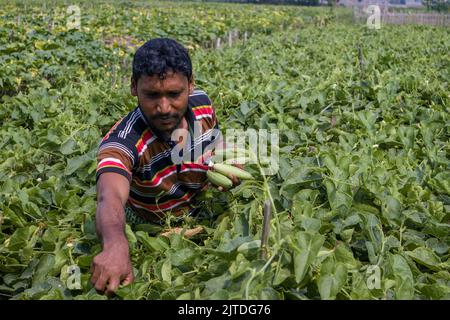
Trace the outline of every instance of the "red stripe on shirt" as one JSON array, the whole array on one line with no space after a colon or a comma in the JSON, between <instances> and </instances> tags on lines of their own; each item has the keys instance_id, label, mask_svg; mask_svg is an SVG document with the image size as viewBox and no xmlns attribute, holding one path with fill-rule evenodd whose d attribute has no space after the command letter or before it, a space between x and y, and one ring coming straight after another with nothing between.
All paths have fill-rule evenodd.
<instances>
[{"instance_id":1,"label":"red stripe on shirt","mask_svg":"<svg viewBox=\"0 0 450 320\"><path fill-rule=\"evenodd\" d=\"M214 112L213 108L210 106L204 106L206 107L194 108L192 110L195 116L206 115L212 115Z\"/></svg>"},{"instance_id":2,"label":"red stripe on shirt","mask_svg":"<svg viewBox=\"0 0 450 320\"><path fill-rule=\"evenodd\" d=\"M160 181L162 179L166 176L175 171L176 171L176 165L171 165L162 170L155 174L151 180L141 180L137 179L135 180L138 186L153 186L157 185Z\"/></svg>"},{"instance_id":3,"label":"red stripe on shirt","mask_svg":"<svg viewBox=\"0 0 450 320\"><path fill-rule=\"evenodd\" d=\"M123 165L117 162L111 161L104 161L106 162L102 162L97 168L97 171L104 167L117 167L126 170L128 172L130 171Z\"/></svg>"},{"instance_id":4,"label":"red stripe on shirt","mask_svg":"<svg viewBox=\"0 0 450 320\"><path fill-rule=\"evenodd\" d=\"M142 149L143 150L147 143L152 137L152 135L148 129L147 128L144 132L136 145L138 153L141 153Z\"/></svg>"},{"instance_id":5,"label":"red stripe on shirt","mask_svg":"<svg viewBox=\"0 0 450 320\"><path fill-rule=\"evenodd\" d=\"M139 181L139 178L135 180L138 186L145 186L149 187L157 185L163 179L167 176L175 171L176 171L176 164L169 166L155 174L151 180L143 180ZM182 171L186 169L200 169L205 171L209 170L207 165L192 163L186 163L181 165L181 170L179 171Z\"/></svg>"}]
</instances>

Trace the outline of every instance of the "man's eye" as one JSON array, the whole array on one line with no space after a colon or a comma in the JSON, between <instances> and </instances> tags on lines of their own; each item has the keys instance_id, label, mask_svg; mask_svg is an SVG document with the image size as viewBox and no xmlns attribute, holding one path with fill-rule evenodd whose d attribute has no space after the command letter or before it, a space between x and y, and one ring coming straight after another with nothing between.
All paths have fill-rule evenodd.
<instances>
[{"instance_id":1,"label":"man's eye","mask_svg":"<svg viewBox=\"0 0 450 320\"><path fill-rule=\"evenodd\" d=\"M159 95L156 93L148 93L147 95L148 97L153 99L158 97Z\"/></svg>"},{"instance_id":2,"label":"man's eye","mask_svg":"<svg viewBox=\"0 0 450 320\"><path fill-rule=\"evenodd\" d=\"M180 93L178 92L171 92L170 94L169 92L169 97L174 98L176 98L180 96Z\"/></svg>"}]
</instances>

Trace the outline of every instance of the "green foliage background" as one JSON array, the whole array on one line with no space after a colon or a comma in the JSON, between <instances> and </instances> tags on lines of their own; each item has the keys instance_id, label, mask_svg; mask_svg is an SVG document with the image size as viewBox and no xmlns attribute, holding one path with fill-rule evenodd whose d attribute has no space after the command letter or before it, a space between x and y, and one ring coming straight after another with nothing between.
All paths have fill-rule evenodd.
<instances>
[{"instance_id":1,"label":"green foliage background","mask_svg":"<svg viewBox=\"0 0 450 320\"><path fill-rule=\"evenodd\" d=\"M143 224L136 230L127 227L136 279L133 285L119 289L116 299L450 299L449 224L450 213L449 126L450 29L425 26L384 26L379 30L369 30L365 26L350 24L346 10L248 5L152 2L81 4L81 30L67 30L67 3L59 2L3 2L0 11L0 289L2 299L107 299L96 293L89 282L90 262L100 249L93 224L95 212L95 155L99 141L106 131L137 103L129 94L130 61L135 48L150 38L160 36L174 37L189 48L194 61L197 85L208 92L213 101L223 128L276 128L280 130L280 171L265 181L245 183L226 195L212 190L203 197L217 217L202 222L207 232L189 241L176 234L167 240ZM272 219L267 261L259 258L258 246L261 235L263 200L272 197L276 213ZM209 48L216 37L226 37L229 30L248 31L249 41L220 49ZM70 265L81 267L82 289L67 289ZM380 270L380 286L370 287L373 265ZM250 166L246 169L257 175L257 168ZM193 226L198 222L189 220L183 226Z\"/></svg>"}]
</instances>

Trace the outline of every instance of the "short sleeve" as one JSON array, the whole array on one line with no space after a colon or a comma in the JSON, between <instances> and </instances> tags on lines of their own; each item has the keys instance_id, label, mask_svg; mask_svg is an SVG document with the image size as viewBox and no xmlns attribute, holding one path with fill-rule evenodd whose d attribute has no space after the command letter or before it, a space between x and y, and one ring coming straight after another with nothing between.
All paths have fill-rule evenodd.
<instances>
[{"instance_id":1,"label":"short sleeve","mask_svg":"<svg viewBox=\"0 0 450 320\"><path fill-rule=\"evenodd\" d=\"M98 179L102 173L109 172L114 172L122 175L128 179L131 183L133 169L136 164L138 155L136 148L131 139L124 139L119 137L115 134L108 133L100 144L97 156L97 163L96 179Z\"/></svg>"},{"instance_id":2,"label":"short sleeve","mask_svg":"<svg viewBox=\"0 0 450 320\"><path fill-rule=\"evenodd\" d=\"M201 147L202 152L202 156L195 161L205 163L205 159L204 155L215 148L216 144L220 142L221 138L221 134L217 117L216 118L216 113L211 100L205 92L200 90L195 90L191 98L192 111L196 121L201 121L202 133L199 137L195 137L194 148Z\"/></svg>"},{"instance_id":3,"label":"short sleeve","mask_svg":"<svg viewBox=\"0 0 450 320\"><path fill-rule=\"evenodd\" d=\"M190 96L190 101L193 112L196 120L201 120L205 129L219 129L218 119L217 121L216 113L210 98L204 91L200 90L195 90L193 95Z\"/></svg>"}]
</instances>

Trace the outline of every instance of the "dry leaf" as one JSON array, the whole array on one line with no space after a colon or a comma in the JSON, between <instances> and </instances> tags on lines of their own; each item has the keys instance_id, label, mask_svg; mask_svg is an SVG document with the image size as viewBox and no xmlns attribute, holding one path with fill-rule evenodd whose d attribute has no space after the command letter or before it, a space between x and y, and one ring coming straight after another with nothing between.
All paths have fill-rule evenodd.
<instances>
[{"instance_id":1,"label":"dry leaf","mask_svg":"<svg viewBox=\"0 0 450 320\"><path fill-rule=\"evenodd\" d=\"M178 227L170 229L167 231L160 234L161 235L167 237L174 233L179 234L181 234L183 230L185 230L184 237L189 238L196 235L200 233L204 230L202 226L197 227L192 229L185 229Z\"/></svg>"}]
</instances>

